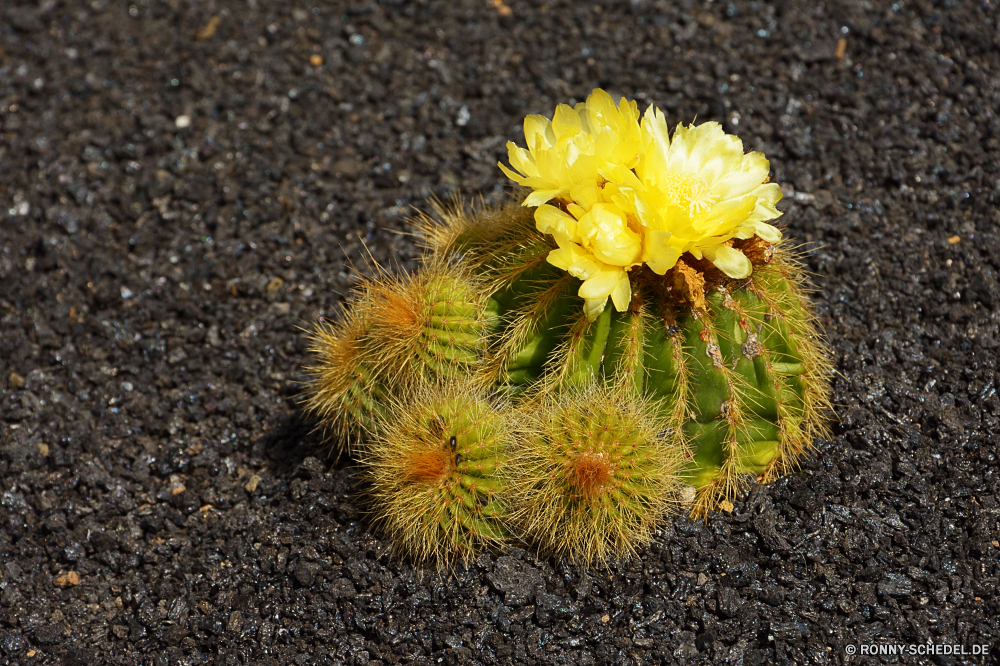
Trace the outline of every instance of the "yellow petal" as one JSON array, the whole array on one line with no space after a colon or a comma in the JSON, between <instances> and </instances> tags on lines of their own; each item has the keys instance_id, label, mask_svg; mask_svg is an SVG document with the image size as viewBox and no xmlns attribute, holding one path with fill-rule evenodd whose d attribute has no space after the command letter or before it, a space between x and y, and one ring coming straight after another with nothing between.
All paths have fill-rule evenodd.
<instances>
[{"instance_id":1,"label":"yellow petal","mask_svg":"<svg viewBox=\"0 0 1000 666\"><path fill-rule=\"evenodd\" d=\"M588 280L599 274L605 269L605 265L597 260L591 255L578 258L576 262L566 270L572 275L582 280Z\"/></svg>"},{"instance_id":2,"label":"yellow petal","mask_svg":"<svg viewBox=\"0 0 1000 666\"><path fill-rule=\"evenodd\" d=\"M753 223L754 228L757 236L770 243L776 243L780 241L782 237L782 234L780 230L774 226L761 221L758 221Z\"/></svg>"},{"instance_id":3,"label":"yellow petal","mask_svg":"<svg viewBox=\"0 0 1000 666\"><path fill-rule=\"evenodd\" d=\"M582 130L582 123L579 114L572 108L565 104L561 104L556 107L552 122L552 127L557 141L562 140L563 137L574 135Z\"/></svg>"},{"instance_id":4,"label":"yellow petal","mask_svg":"<svg viewBox=\"0 0 1000 666\"><path fill-rule=\"evenodd\" d=\"M758 202L773 206L779 202L783 197L782 191L777 183L765 183L756 188L752 193L758 197Z\"/></svg>"},{"instance_id":5,"label":"yellow petal","mask_svg":"<svg viewBox=\"0 0 1000 666\"><path fill-rule=\"evenodd\" d=\"M760 152L753 152L745 155L739 168L728 173L711 186L712 192L721 200L739 197L751 193L762 184L769 172L769 163Z\"/></svg>"},{"instance_id":6,"label":"yellow petal","mask_svg":"<svg viewBox=\"0 0 1000 666\"><path fill-rule=\"evenodd\" d=\"M538 190L553 189L557 190L560 189L556 180L540 176L529 176L531 177L524 178L521 183L523 186Z\"/></svg>"},{"instance_id":7,"label":"yellow petal","mask_svg":"<svg viewBox=\"0 0 1000 666\"><path fill-rule=\"evenodd\" d=\"M600 261L616 266L630 266L635 263L641 250L641 237L627 227L624 213L612 204L598 203L580 220L577 228L582 244L590 249Z\"/></svg>"},{"instance_id":8,"label":"yellow petal","mask_svg":"<svg viewBox=\"0 0 1000 666\"><path fill-rule=\"evenodd\" d=\"M579 296L586 299L591 298L608 298L617 287L621 276L625 274L624 270L618 267L605 267L600 269L589 277L585 279L579 290Z\"/></svg>"},{"instance_id":9,"label":"yellow petal","mask_svg":"<svg viewBox=\"0 0 1000 666\"><path fill-rule=\"evenodd\" d=\"M722 130L718 122L708 122L697 126L691 125L685 128L681 123L675 130L669 150L668 165L671 170L680 171L696 170L688 167L690 159L700 140L713 141Z\"/></svg>"},{"instance_id":10,"label":"yellow petal","mask_svg":"<svg viewBox=\"0 0 1000 666\"><path fill-rule=\"evenodd\" d=\"M594 155L579 155L568 170L569 180L574 183L578 183L590 180L596 181L598 177L598 168L600 161Z\"/></svg>"},{"instance_id":11,"label":"yellow petal","mask_svg":"<svg viewBox=\"0 0 1000 666\"><path fill-rule=\"evenodd\" d=\"M525 117L524 124L524 132L526 142L530 149L535 147L537 141L541 140L546 147L551 146L555 143L555 138L552 132L551 123L548 119L543 116L535 114L531 114Z\"/></svg>"},{"instance_id":12,"label":"yellow petal","mask_svg":"<svg viewBox=\"0 0 1000 666\"><path fill-rule=\"evenodd\" d=\"M665 153L670 144L669 131L666 120L666 117L661 110L650 105L644 115L641 124L642 129L647 133L649 139L656 145L656 149Z\"/></svg>"},{"instance_id":13,"label":"yellow petal","mask_svg":"<svg viewBox=\"0 0 1000 666\"><path fill-rule=\"evenodd\" d=\"M575 203L571 203L567 205L568 212L577 220L581 219L584 215L588 212L586 208Z\"/></svg>"},{"instance_id":14,"label":"yellow petal","mask_svg":"<svg viewBox=\"0 0 1000 666\"><path fill-rule=\"evenodd\" d=\"M551 251L547 257L549 263L568 272L573 276L583 280L589 279L607 268L605 264L595 259L591 253L577 244L571 242L563 244L556 250Z\"/></svg>"},{"instance_id":15,"label":"yellow petal","mask_svg":"<svg viewBox=\"0 0 1000 666\"><path fill-rule=\"evenodd\" d=\"M772 220L780 216L781 212L777 210L776 205L782 198L782 194L779 186L775 183L767 183L756 188L752 193L759 198L756 206L750 217L753 220Z\"/></svg>"},{"instance_id":16,"label":"yellow petal","mask_svg":"<svg viewBox=\"0 0 1000 666\"><path fill-rule=\"evenodd\" d=\"M682 253L681 249L670 243L671 237L671 232L654 230L647 233L644 239L642 261L658 275L663 275L674 266Z\"/></svg>"},{"instance_id":17,"label":"yellow petal","mask_svg":"<svg viewBox=\"0 0 1000 666\"><path fill-rule=\"evenodd\" d=\"M602 298L590 299L584 299L584 311L588 321L593 321L602 314L606 306L607 300L607 296Z\"/></svg>"},{"instance_id":18,"label":"yellow petal","mask_svg":"<svg viewBox=\"0 0 1000 666\"><path fill-rule=\"evenodd\" d=\"M710 261L720 270L728 276L735 279L740 279L748 277L752 272L752 265L748 258L740 251L726 245L721 245L716 247L704 249L704 256Z\"/></svg>"},{"instance_id":19,"label":"yellow petal","mask_svg":"<svg viewBox=\"0 0 1000 666\"><path fill-rule=\"evenodd\" d=\"M523 184L525 177L518 174L510 169L500 162L497 162L498 165L505 175L519 184Z\"/></svg>"},{"instance_id":20,"label":"yellow petal","mask_svg":"<svg viewBox=\"0 0 1000 666\"><path fill-rule=\"evenodd\" d=\"M630 303L631 297L630 281L626 272L622 271L619 276L618 281L611 293L612 300L617 311L624 312L628 307Z\"/></svg>"},{"instance_id":21,"label":"yellow petal","mask_svg":"<svg viewBox=\"0 0 1000 666\"><path fill-rule=\"evenodd\" d=\"M717 236L730 233L748 219L756 204L756 196L748 195L742 198L724 201L715 205L702 217L695 220L695 227L704 232L706 236Z\"/></svg>"},{"instance_id":22,"label":"yellow petal","mask_svg":"<svg viewBox=\"0 0 1000 666\"><path fill-rule=\"evenodd\" d=\"M528 195L522 205L528 207L539 206L549 201L563 193L563 190L553 189L548 190L537 190Z\"/></svg>"},{"instance_id":23,"label":"yellow petal","mask_svg":"<svg viewBox=\"0 0 1000 666\"><path fill-rule=\"evenodd\" d=\"M719 155L721 151L731 150L730 142L735 141L738 146L738 157L742 158L743 153L741 141L736 137L725 133L721 125L716 122L706 122L691 129L687 136L690 142L688 158L688 168L692 171L700 170L707 161ZM739 165L739 159L735 164Z\"/></svg>"},{"instance_id":24,"label":"yellow petal","mask_svg":"<svg viewBox=\"0 0 1000 666\"><path fill-rule=\"evenodd\" d=\"M589 209L600 200L600 193L595 179L589 179L582 182L579 182L570 189L570 198L582 207L585 211Z\"/></svg>"},{"instance_id":25,"label":"yellow petal","mask_svg":"<svg viewBox=\"0 0 1000 666\"><path fill-rule=\"evenodd\" d=\"M571 216L556 207L546 204L541 204L536 210L534 216L537 230L544 234L550 234L559 239L570 241L575 240L577 231L577 221Z\"/></svg>"},{"instance_id":26,"label":"yellow petal","mask_svg":"<svg viewBox=\"0 0 1000 666\"><path fill-rule=\"evenodd\" d=\"M632 213L645 229L664 229L663 220L655 208L650 203L641 191L627 187L619 187L617 192L612 197L613 202L624 211ZM605 187L606 192L611 187Z\"/></svg>"},{"instance_id":27,"label":"yellow petal","mask_svg":"<svg viewBox=\"0 0 1000 666\"><path fill-rule=\"evenodd\" d=\"M711 145L700 143L691 154L690 163L697 165L699 177L710 187L726 174L740 167L744 155L742 142L738 137L722 133L721 137L716 137Z\"/></svg>"},{"instance_id":28,"label":"yellow petal","mask_svg":"<svg viewBox=\"0 0 1000 666\"><path fill-rule=\"evenodd\" d=\"M551 251L547 256L548 263L561 269L569 271L571 267L590 256L589 254L578 245L574 243L561 244L559 248ZM595 272L601 268L599 266L595 268Z\"/></svg>"},{"instance_id":29,"label":"yellow petal","mask_svg":"<svg viewBox=\"0 0 1000 666\"><path fill-rule=\"evenodd\" d=\"M507 143L509 161L512 167L526 176L538 176L538 171L536 164L528 151L515 145L512 141Z\"/></svg>"},{"instance_id":30,"label":"yellow petal","mask_svg":"<svg viewBox=\"0 0 1000 666\"><path fill-rule=\"evenodd\" d=\"M620 164L616 164L612 162L606 162L598 167L598 173L607 181L623 186L630 187L636 189L642 188L642 184L639 180L634 172L629 168Z\"/></svg>"},{"instance_id":31,"label":"yellow petal","mask_svg":"<svg viewBox=\"0 0 1000 666\"><path fill-rule=\"evenodd\" d=\"M663 182L666 172L666 165L668 152L670 145L670 138L665 116L662 112L651 105L644 115L641 125L645 147L645 152L636 167L636 173L639 179L645 183L654 182Z\"/></svg>"},{"instance_id":32,"label":"yellow petal","mask_svg":"<svg viewBox=\"0 0 1000 666\"><path fill-rule=\"evenodd\" d=\"M629 305L631 298L631 290L627 273L622 269L615 267L605 267L597 273L585 280L577 294L588 303L593 303L594 310L599 314L603 309L609 295L611 296L617 310L624 311Z\"/></svg>"},{"instance_id":33,"label":"yellow petal","mask_svg":"<svg viewBox=\"0 0 1000 666\"><path fill-rule=\"evenodd\" d=\"M609 119L618 112L613 99L602 89L594 89L588 97L586 101L586 113L588 117L588 123L592 133L596 128L609 125Z\"/></svg>"}]
</instances>

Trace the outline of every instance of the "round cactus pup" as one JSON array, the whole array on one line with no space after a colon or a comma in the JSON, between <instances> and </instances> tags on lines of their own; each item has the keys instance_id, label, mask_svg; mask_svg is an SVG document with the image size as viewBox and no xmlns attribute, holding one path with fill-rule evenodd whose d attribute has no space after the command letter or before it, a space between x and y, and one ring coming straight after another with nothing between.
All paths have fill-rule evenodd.
<instances>
[{"instance_id":1,"label":"round cactus pup","mask_svg":"<svg viewBox=\"0 0 1000 666\"><path fill-rule=\"evenodd\" d=\"M379 419L384 416L388 392L366 350L364 342L368 326L363 309L354 309L338 324L322 322L313 328L309 348L316 360L314 365L304 369L311 376L306 385L305 411L316 418L334 433L334 445L339 455L345 446L353 446L365 434L374 430Z\"/></svg>"},{"instance_id":2,"label":"round cactus pup","mask_svg":"<svg viewBox=\"0 0 1000 666\"><path fill-rule=\"evenodd\" d=\"M650 404L631 392L595 384L545 399L543 404L526 406L521 441L511 461L511 522L543 552L582 563L601 562L630 554L651 539L655 525L675 503L680 481L679 471L687 453L679 432L667 433Z\"/></svg>"},{"instance_id":3,"label":"round cactus pup","mask_svg":"<svg viewBox=\"0 0 1000 666\"><path fill-rule=\"evenodd\" d=\"M505 535L504 468L507 463L511 434L510 419L464 383L453 383L443 387L422 387L409 401L395 403L383 421L376 437L362 457L372 489L372 509L375 520L387 533L397 550L419 561L434 561L440 566L467 559L484 548L501 543Z\"/></svg>"},{"instance_id":4,"label":"round cactus pup","mask_svg":"<svg viewBox=\"0 0 1000 666\"><path fill-rule=\"evenodd\" d=\"M480 362L485 343L484 335L487 317L484 293L462 268L444 263L430 263L414 274L399 278L383 277L363 285L362 306L368 311L370 324L366 337L366 345L373 357L377 357L380 371L394 389L402 389L414 382L431 382L468 376Z\"/></svg>"}]
</instances>

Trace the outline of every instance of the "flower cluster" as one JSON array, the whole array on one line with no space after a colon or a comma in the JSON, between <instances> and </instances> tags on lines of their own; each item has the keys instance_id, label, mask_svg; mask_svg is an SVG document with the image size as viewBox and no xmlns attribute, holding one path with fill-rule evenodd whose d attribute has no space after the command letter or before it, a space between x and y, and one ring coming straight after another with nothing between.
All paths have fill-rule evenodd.
<instances>
[{"instance_id":1,"label":"flower cluster","mask_svg":"<svg viewBox=\"0 0 1000 666\"><path fill-rule=\"evenodd\" d=\"M559 246L549 254L547 261L584 281L579 290L588 317L594 320L604 309L609 295L618 311L624 311L632 300L628 270L644 264L661 276L674 267L684 252L709 261L728 276L738 279L750 276L752 264L731 242L756 236L770 243L781 239L780 231L767 222L780 216L774 205L782 198L779 185L768 182L769 163L760 152L744 153L741 139L725 133L717 122L677 127L671 138L663 113L652 106L640 117L636 102L622 99L619 105L605 92L596 88L583 104L558 106L552 119L530 114L523 122L527 149L508 143L510 167L499 165L510 178L532 191L522 205L536 207L535 218L537 230L553 236Z\"/></svg>"}]
</instances>

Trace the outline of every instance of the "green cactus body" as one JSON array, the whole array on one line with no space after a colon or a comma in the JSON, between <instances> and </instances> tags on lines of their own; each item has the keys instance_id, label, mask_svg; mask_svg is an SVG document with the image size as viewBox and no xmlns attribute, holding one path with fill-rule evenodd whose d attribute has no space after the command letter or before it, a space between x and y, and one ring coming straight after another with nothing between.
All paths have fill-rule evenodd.
<instances>
[{"instance_id":1,"label":"green cactus body","mask_svg":"<svg viewBox=\"0 0 1000 666\"><path fill-rule=\"evenodd\" d=\"M312 376L307 385L306 409L341 437L338 445L352 444L375 430L387 414L393 399L408 394L422 384L465 378L476 371L483 360L487 342L485 334L492 316L484 290L462 268L431 263L416 274L399 279L381 277L364 281L343 323L335 326L323 324L314 329L312 350L318 362L306 370Z\"/></svg>"},{"instance_id":2,"label":"green cactus body","mask_svg":"<svg viewBox=\"0 0 1000 666\"><path fill-rule=\"evenodd\" d=\"M444 388L426 389L414 400L406 404L397 404L383 423L378 436L364 456L369 472L377 515L400 549L419 559L436 559L439 563L469 557L487 544L497 543L505 537L505 505L501 498L506 486L503 476L508 454L510 431L507 418L483 399L465 388L452 385Z\"/></svg>"},{"instance_id":3,"label":"green cactus body","mask_svg":"<svg viewBox=\"0 0 1000 666\"><path fill-rule=\"evenodd\" d=\"M428 280L424 292L425 317L422 329L415 345L415 351L424 368L435 377L452 378L465 374L479 361L483 343L484 328L482 299L477 290L466 280L450 275L438 275Z\"/></svg>"},{"instance_id":4,"label":"green cactus body","mask_svg":"<svg viewBox=\"0 0 1000 666\"><path fill-rule=\"evenodd\" d=\"M558 299L545 304L535 296L546 288L536 282L524 290L516 307L499 308L499 318L508 324L498 335L507 371L500 381L522 393L530 386L547 393L585 384L596 377L627 388L656 402L658 412L679 440L689 444L693 453L681 472L685 481L699 491L694 513L704 513L733 498L750 476L769 482L790 470L815 436L824 433L822 410L828 403L826 381L827 361L805 308L796 266L779 254L771 264L759 266L750 280L721 282L709 291L704 311L667 302L650 288L636 285L630 310L617 313L610 304L592 323L583 316L577 298L568 311ZM510 328L530 328L533 334L525 338L509 335ZM517 282L506 289L517 292Z\"/></svg>"}]
</instances>

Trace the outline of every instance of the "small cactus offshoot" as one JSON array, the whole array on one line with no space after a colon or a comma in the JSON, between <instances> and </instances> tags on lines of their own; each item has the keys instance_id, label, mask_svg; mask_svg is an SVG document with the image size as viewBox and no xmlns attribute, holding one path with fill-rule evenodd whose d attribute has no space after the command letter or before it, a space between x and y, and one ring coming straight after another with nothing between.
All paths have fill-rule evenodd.
<instances>
[{"instance_id":1,"label":"small cactus offshoot","mask_svg":"<svg viewBox=\"0 0 1000 666\"><path fill-rule=\"evenodd\" d=\"M522 442L512 462L511 481L512 523L544 552L584 562L605 561L632 553L651 539L655 524L673 507L680 480L680 468L686 453L681 432L667 430L650 403L631 392L593 384L588 388L566 393L540 406L530 402L525 408Z\"/></svg>"},{"instance_id":2,"label":"small cactus offshoot","mask_svg":"<svg viewBox=\"0 0 1000 666\"><path fill-rule=\"evenodd\" d=\"M325 322L316 325L312 331L310 350L315 356L315 365L304 369L312 376L307 385L305 409L333 430L338 447L358 441L365 434L374 431L378 418L383 416L389 394L365 345L368 324L363 308L347 313L343 322L332 324Z\"/></svg>"},{"instance_id":3,"label":"small cactus offshoot","mask_svg":"<svg viewBox=\"0 0 1000 666\"><path fill-rule=\"evenodd\" d=\"M506 535L505 520L505 466L512 446L510 416L500 411L466 385L451 384L443 387L425 387L407 402L394 403L362 459L368 470L375 519L390 536L398 550L418 560L428 559L445 565L457 559L467 559L484 546L500 544Z\"/></svg>"},{"instance_id":4,"label":"small cactus offshoot","mask_svg":"<svg viewBox=\"0 0 1000 666\"><path fill-rule=\"evenodd\" d=\"M335 445L343 448L374 432L391 398L407 393L420 383L466 377L481 364L487 342L485 335L487 324L486 297L464 268L438 263L429 263L415 275L395 278L384 275L364 279L342 323L336 324L322 323L313 328L311 350L318 361L306 370L312 377L307 384L305 409L334 431Z\"/></svg>"},{"instance_id":5,"label":"small cactus offshoot","mask_svg":"<svg viewBox=\"0 0 1000 666\"><path fill-rule=\"evenodd\" d=\"M367 334L367 345L390 384L395 387L418 381L430 382L469 375L479 363L485 342L485 296L462 268L443 264L426 266L416 274L398 279L386 278L371 281L365 285L362 308L367 309L370 323Z\"/></svg>"},{"instance_id":6,"label":"small cactus offshoot","mask_svg":"<svg viewBox=\"0 0 1000 666\"><path fill-rule=\"evenodd\" d=\"M764 484L794 470L815 439L828 433L830 359L814 321L801 266L776 225L780 187L769 181L767 160L712 122L668 129L664 113L596 91L581 105L557 107L553 117L527 116L524 149L510 142L508 175L522 187L511 202L472 211L457 205L417 221L425 252L421 268L414 275L365 281L343 324L316 329L307 407L322 423L362 441L360 458L370 471L376 516L403 552L449 562L510 535L531 541L545 552L583 562L619 558L646 542L677 497L694 497L690 511L695 518L730 505L754 478ZM485 453L450 452L450 436L484 442ZM506 401L503 409L492 407L485 396ZM479 476L468 469L473 459L483 469Z\"/></svg>"}]
</instances>

